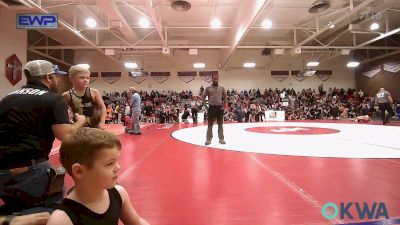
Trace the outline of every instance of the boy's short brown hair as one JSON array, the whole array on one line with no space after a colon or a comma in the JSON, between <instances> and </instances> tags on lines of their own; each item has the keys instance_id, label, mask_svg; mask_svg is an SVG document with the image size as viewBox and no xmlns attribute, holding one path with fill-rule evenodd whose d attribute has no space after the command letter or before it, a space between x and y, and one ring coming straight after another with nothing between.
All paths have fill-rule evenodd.
<instances>
[{"instance_id":1,"label":"boy's short brown hair","mask_svg":"<svg viewBox=\"0 0 400 225\"><path fill-rule=\"evenodd\" d=\"M77 129L72 135L66 137L62 142L60 149L60 160L62 164L66 169L72 177L72 166L75 162L86 166L90 168L93 166L93 163L97 156L98 152L106 148L110 148L117 147L120 151L121 147L121 143L116 135L106 131L100 129L94 128L85 127Z\"/></svg>"}]
</instances>

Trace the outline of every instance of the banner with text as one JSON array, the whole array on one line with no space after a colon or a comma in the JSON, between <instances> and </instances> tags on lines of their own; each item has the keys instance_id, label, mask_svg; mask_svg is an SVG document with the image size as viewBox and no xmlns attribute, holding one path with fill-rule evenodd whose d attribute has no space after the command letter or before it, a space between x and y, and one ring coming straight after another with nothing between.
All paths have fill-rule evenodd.
<instances>
[{"instance_id":1,"label":"banner with text","mask_svg":"<svg viewBox=\"0 0 400 225\"><path fill-rule=\"evenodd\" d=\"M307 77L303 75L305 74L300 72L302 71L292 70L291 73L291 75L295 76L295 79L300 82L301 82L307 78Z\"/></svg>"},{"instance_id":2,"label":"banner with text","mask_svg":"<svg viewBox=\"0 0 400 225\"><path fill-rule=\"evenodd\" d=\"M104 80L110 84L112 84L119 80L121 77L121 72L101 72L101 76L103 79Z\"/></svg>"},{"instance_id":3,"label":"banner with text","mask_svg":"<svg viewBox=\"0 0 400 225\"><path fill-rule=\"evenodd\" d=\"M386 71L393 72L391 73L396 73L400 71L400 62L388 62L383 64L383 69Z\"/></svg>"},{"instance_id":4,"label":"banner with text","mask_svg":"<svg viewBox=\"0 0 400 225\"><path fill-rule=\"evenodd\" d=\"M278 71L272 70L271 72L271 76L276 80L279 82L281 82L286 79L289 75L289 71Z\"/></svg>"},{"instance_id":5,"label":"banner with text","mask_svg":"<svg viewBox=\"0 0 400 225\"><path fill-rule=\"evenodd\" d=\"M370 78L371 78L377 74L382 71L382 67L383 66L379 65L378 66L371 68L368 70L364 72L362 72L362 75L366 76Z\"/></svg>"},{"instance_id":6,"label":"banner with text","mask_svg":"<svg viewBox=\"0 0 400 225\"><path fill-rule=\"evenodd\" d=\"M138 70L134 70L136 71L130 71L128 74L129 78L136 83L139 84L146 80L147 78L148 76L149 78L150 73L146 71Z\"/></svg>"},{"instance_id":7,"label":"banner with text","mask_svg":"<svg viewBox=\"0 0 400 225\"><path fill-rule=\"evenodd\" d=\"M328 78L329 80L332 74L332 70L317 70L315 74L319 79L325 82L326 80L327 82Z\"/></svg>"},{"instance_id":8,"label":"banner with text","mask_svg":"<svg viewBox=\"0 0 400 225\"><path fill-rule=\"evenodd\" d=\"M180 80L185 81L183 82L188 83L195 79L197 75L197 72L195 71L180 71L178 72L177 73L177 74Z\"/></svg>"},{"instance_id":9,"label":"banner with text","mask_svg":"<svg viewBox=\"0 0 400 225\"><path fill-rule=\"evenodd\" d=\"M90 75L90 83L89 81L90 84L97 80L97 79L99 76L99 72L91 72Z\"/></svg>"},{"instance_id":10,"label":"banner with text","mask_svg":"<svg viewBox=\"0 0 400 225\"><path fill-rule=\"evenodd\" d=\"M164 83L166 81L170 78L170 72L151 72L150 76L157 82L160 84Z\"/></svg>"},{"instance_id":11,"label":"banner with text","mask_svg":"<svg viewBox=\"0 0 400 225\"><path fill-rule=\"evenodd\" d=\"M208 83L211 83L212 81L212 76L214 75L218 75L218 71L199 71L199 75L201 79L202 79Z\"/></svg>"}]
</instances>

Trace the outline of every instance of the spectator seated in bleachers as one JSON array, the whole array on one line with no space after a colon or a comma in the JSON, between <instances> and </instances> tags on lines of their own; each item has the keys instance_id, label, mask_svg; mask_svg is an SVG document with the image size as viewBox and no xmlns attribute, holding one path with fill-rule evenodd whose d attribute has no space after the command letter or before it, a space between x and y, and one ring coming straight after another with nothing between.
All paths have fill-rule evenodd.
<instances>
[{"instance_id":1,"label":"spectator seated in bleachers","mask_svg":"<svg viewBox=\"0 0 400 225\"><path fill-rule=\"evenodd\" d=\"M190 109L185 109L184 112L181 117L183 123L189 123L188 118L190 115Z\"/></svg>"},{"instance_id":2,"label":"spectator seated in bleachers","mask_svg":"<svg viewBox=\"0 0 400 225\"><path fill-rule=\"evenodd\" d=\"M396 117L396 119L400 119L400 103L398 103L395 109Z\"/></svg>"}]
</instances>

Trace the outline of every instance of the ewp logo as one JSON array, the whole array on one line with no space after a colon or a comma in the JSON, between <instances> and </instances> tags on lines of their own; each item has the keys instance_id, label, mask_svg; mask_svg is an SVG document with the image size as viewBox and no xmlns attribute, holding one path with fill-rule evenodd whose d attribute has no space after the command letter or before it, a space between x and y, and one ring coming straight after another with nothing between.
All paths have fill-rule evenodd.
<instances>
[{"instance_id":1,"label":"ewp logo","mask_svg":"<svg viewBox=\"0 0 400 225\"><path fill-rule=\"evenodd\" d=\"M381 202L378 203L374 202L371 207L366 203L361 204L357 202L353 204L353 202L345 203L340 203L340 212L337 205L331 202L325 204L322 208L322 214L326 219L331 220L335 218L340 214L340 219L354 219L353 214L349 211L355 207L359 219L365 219L366 216L369 219L378 219L383 216L385 219L389 219L389 215L385 204ZM328 213L326 209L331 208L333 209L333 213Z\"/></svg>"},{"instance_id":2,"label":"ewp logo","mask_svg":"<svg viewBox=\"0 0 400 225\"><path fill-rule=\"evenodd\" d=\"M58 25L58 15L56 14L17 14L17 28L20 29L57 29Z\"/></svg>"}]
</instances>

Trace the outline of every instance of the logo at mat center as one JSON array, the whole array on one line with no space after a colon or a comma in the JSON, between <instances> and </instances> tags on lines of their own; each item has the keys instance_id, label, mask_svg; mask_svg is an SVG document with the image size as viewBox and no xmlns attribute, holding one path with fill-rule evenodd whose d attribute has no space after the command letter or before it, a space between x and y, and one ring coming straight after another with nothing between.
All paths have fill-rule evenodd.
<instances>
[{"instance_id":1,"label":"logo at mat center","mask_svg":"<svg viewBox=\"0 0 400 225\"><path fill-rule=\"evenodd\" d=\"M324 204L321 210L322 214L326 219L331 220L335 219L338 215L342 220L345 219L389 219L389 214L387 210L386 206L384 202L374 202L371 204L364 202L363 203L357 202L340 202L339 207L335 203L329 202Z\"/></svg>"},{"instance_id":2,"label":"logo at mat center","mask_svg":"<svg viewBox=\"0 0 400 225\"><path fill-rule=\"evenodd\" d=\"M339 133L340 131L335 129L316 127L293 126L292 126L267 126L263 127L253 127L245 129L246 131L258 133L276 134L297 135L315 135L328 134Z\"/></svg>"}]
</instances>

